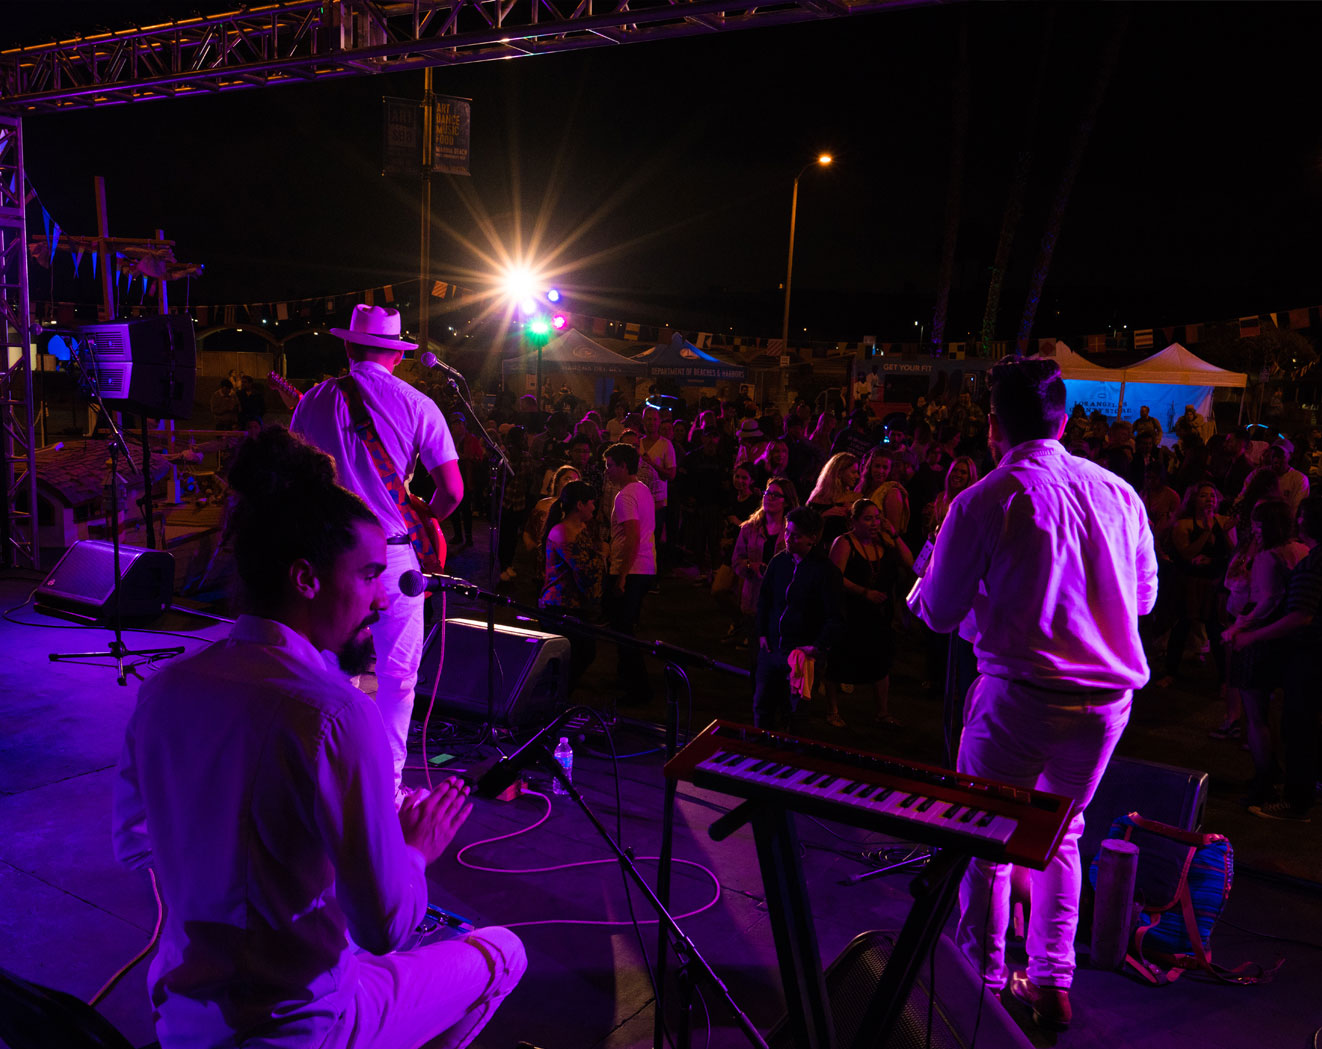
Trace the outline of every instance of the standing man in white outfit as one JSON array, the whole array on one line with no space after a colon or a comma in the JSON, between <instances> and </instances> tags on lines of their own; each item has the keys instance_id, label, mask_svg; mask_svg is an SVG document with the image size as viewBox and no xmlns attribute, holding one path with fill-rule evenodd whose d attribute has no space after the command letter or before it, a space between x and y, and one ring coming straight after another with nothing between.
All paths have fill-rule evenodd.
<instances>
[{"instance_id":1,"label":"standing man in white outfit","mask_svg":"<svg viewBox=\"0 0 1322 1049\"><path fill-rule=\"evenodd\" d=\"M405 572L418 570L419 562L410 542L404 513L389 491L366 445L354 430L345 396L332 378L305 393L292 416L291 429L334 458L339 483L362 498L378 518L388 538L385 580L389 605L372 629L376 655L377 703L389 737L397 791L401 786L416 684L424 640L423 609L426 595L410 597L399 592L399 579ZM370 418L399 479L407 486L419 461L436 485L429 509L440 521L448 517L463 499L463 484L455 445L441 410L428 396L392 374L406 351L417 345L402 338L398 310L358 304L347 329L332 329L332 333L345 341L350 374L357 383Z\"/></svg>"},{"instance_id":2,"label":"standing man in white outfit","mask_svg":"<svg viewBox=\"0 0 1322 1049\"><path fill-rule=\"evenodd\" d=\"M1066 425L1065 388L1055 361L1010 357L989 371L992 404L989 439L999 466L954 500L939 535L930 566L908 599L911 608L936 632L952 632L971 609L976 630L974 649L980 675L967 694L957 767L960 772L1067 796L1074 801L1072 821L1045 871L1032 874L1033 903L1027 940L1028 970L1010 977L1005 965L1005 940L1010 904L1010 865L973 860L961 885L957 946L994 991L1008 985L1043 1027L1061 1029L1068 1025L1081 878L1078 844L1084 825L1083 815L1129 718L1132 692L1147 683L1149 672L1137 629L1138 616L1152 610L1157 590L1157 559L1143 503L1129 485L1097 464L1070 455L1059 441Z\"/></svg>"}]
</instances>

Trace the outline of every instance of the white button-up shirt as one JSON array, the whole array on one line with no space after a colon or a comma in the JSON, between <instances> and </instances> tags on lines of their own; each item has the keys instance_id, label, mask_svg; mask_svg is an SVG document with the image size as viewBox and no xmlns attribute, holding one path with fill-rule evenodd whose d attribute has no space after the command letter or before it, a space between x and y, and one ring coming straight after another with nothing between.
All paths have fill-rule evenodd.
<instances>
[{"instance_id":1,"label":"white button-up shirt","mask_svg":"<svg viewBox=\"0 0 1322 1049\"><path fill-rule=\"evenodd\" d=\"M400 479L407 486L418 458L428 473L458 457L447 423L436 402L374 361L351 362L349 370L361 389L364 403L382 444ZM293 414L290 429L335 458L339 483L362 497L381 523L388 537L404 534L408 527L397 503L385 485L367 447L354 430L347 403L334 380L326 380L304 394Z\"/></svg>"},{"instance_id":2,"label":"white button-up shirt","mask_svg":"<svg viewBox=\"0 0 1322 1049\"><path fill-rule=\"evenodd\" d=\"M148 977L162 1045L229 1046L247 1036L269 1044L321 1046L356 984L356 962L346 931L361 948L380 954L396 949L423 918L428 897L423 855L405 843L394 805L393 767L381 719L371 699L353 687L305 637L277 621L245 616L236 622L228 639L167 665L144 684L128 727L115 790L113 838L116 858L132 867L154 867L167 909L162 939Z\"/></svg>"},{"instance_id":3,"label":"white button-up shirt","mask_svg":"<svg viewBox=\"0 0 1322 1049\"><path fill-rule=\"evenodd\" d=\"M1157 564L1152 537L1141 498L1126 482L1097 464L1069 455L1057 441L1041 440L1017 444L992 472L955 498L940 531L930 566L910 596L909 605L934 631L952 632L971 609L976 630L974 647L981 673L1067 691L1136 689L1147 683L1149 671L1137 629L1137 617L1152 610L1157 590Z\"/></svg>"}]
</instances>

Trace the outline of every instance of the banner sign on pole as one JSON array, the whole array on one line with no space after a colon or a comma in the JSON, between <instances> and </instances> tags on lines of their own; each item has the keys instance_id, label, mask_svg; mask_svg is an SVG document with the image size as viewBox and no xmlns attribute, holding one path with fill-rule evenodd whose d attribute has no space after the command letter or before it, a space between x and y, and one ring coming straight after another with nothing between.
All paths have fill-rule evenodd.
<instances>
[{"instance_id":1,"label":"banner sign on pole","mask_svg":"<svg viewBox=\"0 0 1322 1049\"><path fill-rule=\"evenodd\" d=\"M434 107L432 171L455 175L469 175L470 154L471 100L447 96L436 96Z\"/></svg>"},{"instance_id":2,"label":"banner sign on pole","mask_svg":"<svg viewBox=\"0 0 1322 1049\"><path fill-rule=\"evenodd\" d=\"M417 175L422 161L422 138L421 105L419 101L411 99L383 97L383 145L382 168L384 174Z\"/></svg>"}]
</instances>

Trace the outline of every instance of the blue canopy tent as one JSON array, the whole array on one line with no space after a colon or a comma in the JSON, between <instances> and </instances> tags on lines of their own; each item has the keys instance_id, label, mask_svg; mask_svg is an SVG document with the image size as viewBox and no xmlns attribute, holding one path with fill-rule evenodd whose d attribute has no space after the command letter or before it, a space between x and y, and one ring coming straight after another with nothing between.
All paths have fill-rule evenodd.
<instances>
[{"instance_id":1,"label":"blue canopy tent","mask_svg":"<svg viewBox=\"0 0 1322 1049\"><path fill-rule=\"evenodd\" d=\"M646 365L648 378L666 378L682 387L715 387L720 383L746 381L747 369L742 365L727 362L699 348L676 331L667 343L658 344L636 355L632 360Z\"/></svg>"}]
</instances>

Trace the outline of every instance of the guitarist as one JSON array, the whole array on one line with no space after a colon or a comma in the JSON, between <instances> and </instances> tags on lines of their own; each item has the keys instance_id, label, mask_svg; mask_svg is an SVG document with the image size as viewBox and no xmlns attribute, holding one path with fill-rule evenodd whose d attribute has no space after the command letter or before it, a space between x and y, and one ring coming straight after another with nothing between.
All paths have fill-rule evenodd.
<instances>
[{"instance_id":1,"label":"guitarist","mask_svg":"<svg viewBox=\"0 0 1322 1049\"><path fill-rule=\"evenodd\" d=\"M332 334L344 340L349 361L349 376L324 381L305 393L295 410L290 428L334 458L339 482L364 500L380 521L387 537L387 569L384 575L390 605L371 628L375 647L378 684L377 702L389 738L398 800L407 753L407 739L424 639L423 608L426 596L406 597L397 589L402 574L422 567L409 533L420 525L403 496L418 461L436 484L428 509L436 522L446 519L463 499L463 485L455 446L441 410L429 397L392 374L406 351L417 347L402 338L398 310L360 304L355 307L348 329L332 329ZM354 399L360 400L370 424L365 431L362 418L355 422ZM439 561L445 560L442 540ZM430 534L440 534L433 523Z\"/></svg>"}]
</instances>

